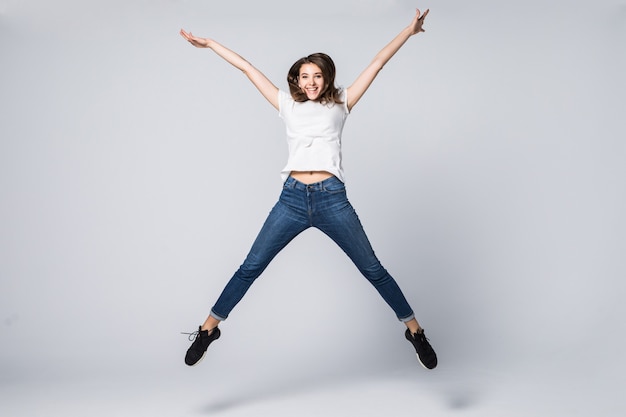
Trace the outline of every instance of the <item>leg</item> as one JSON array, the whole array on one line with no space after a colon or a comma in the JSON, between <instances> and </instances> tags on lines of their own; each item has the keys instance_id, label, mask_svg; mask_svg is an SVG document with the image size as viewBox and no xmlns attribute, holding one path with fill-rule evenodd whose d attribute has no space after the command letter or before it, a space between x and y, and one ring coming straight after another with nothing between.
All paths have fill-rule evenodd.
<instances>
[{"instance_id":1,"label":"leg","mask_svg":"<svg viewBox=\"0 0 626 417\"><path fill-rule=\"evenodd\" d=\"M376 289L386 302L394 311L399 320L406 322L408 327L418 330L420 326L414 318L414 313L396 282L381 264L373 250L355 211L349 202L342 184L336 184L336 188L329 188L323 192L319 193L318 210L315 225L337 243L350 258L361 272Z\"/></svg>"},{"instance_id":2,"label":"leg","mask_svg":"<svg viewBox=\"0 0 626 417\"><path fill-rule=\"evenodd\" d=\"M351 259L362 273L374 286L388 304L394 311L399 319L404 322L407 328L405 335L406 339L413 345L419 362L427 369L434 369L437 365L437 356L425 335L423 330L415 318L412 310L394 279L389 274L382 266L373 251L356 213L345 197L342 202L341 192L336 194L335 203L329 205L335 209L328 211L326 216L319 216L323 219L315 225L337 243Z\"/></svg>"},{"instance_id":3,"label":"leg","mask_svg":"<svg viewBox=\"0 0 626 417\"><path fill-rule=\"evenodd\" d=\"M305 223L298 221L296 213L280 201L273 208L265 222L244 262L225 287L208 317L198 331L189 335L195 339L185 355L185 363L190 366L197 364L204 356L209 345L220 337L221 332L218 325L221 320L225 320L232 309L242 298L256 278L260 275L270 262L292 239L309 226Z\"/></svg>"},{"instance_id":4,"label":"leg","mask_svg":"<svg viewBox=\"0 0 626 417\"><path fill-rule=\"evenodd\" d=\"M304 222L288 207L280 200L273 208L265 222L244 262L229 281L213 307L210 315L204 323L203 328L210 329L216 326L221 320L225 320L231 311L242 298L252 284L266 268L274 257L294 238L309 226Z\"/></svg>"}]
</instances>

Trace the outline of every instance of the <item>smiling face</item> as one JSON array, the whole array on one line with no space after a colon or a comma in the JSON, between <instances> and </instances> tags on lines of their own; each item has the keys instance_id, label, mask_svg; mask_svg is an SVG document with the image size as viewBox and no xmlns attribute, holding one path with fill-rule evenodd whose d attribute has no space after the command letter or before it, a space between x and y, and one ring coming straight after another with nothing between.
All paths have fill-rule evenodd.
<instances>
[{"instance_id":1,"label":"smiling face","mask_svg":"<svg viewBox=\"0 0 626 417\"><path fill-rule=\"evenodd\" d=\"M331 58L326 54L318 52L302 58L298 59L290 68L287 75L287 80L292 98L297 102L314 101L324 104L335 103L343 103L339 97L340 91L335 85L335 65Z\"/></svg>"},{"instance_id":2,"label":"smiling face","mask_svg":"<svg viewBox=\"0 0 626 417\"><path fill-rule=\"evenodd\" d=\"M302 64L299 70L298 84L301 89L306 95L308 99L314 101L318 99L324 91L324 77L322 71L318 65L311 63L305 63L307 64Z\"/></svg>"}]
</instances>

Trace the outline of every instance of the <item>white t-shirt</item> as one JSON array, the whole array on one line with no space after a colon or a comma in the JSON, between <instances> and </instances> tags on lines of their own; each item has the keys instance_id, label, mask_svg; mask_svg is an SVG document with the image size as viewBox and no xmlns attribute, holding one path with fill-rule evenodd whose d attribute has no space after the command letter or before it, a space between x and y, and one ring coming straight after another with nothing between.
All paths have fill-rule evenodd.
<instances>
[{"instance_id":1,"label":"white t-shirt","mask_svg":"<svg viewBox=\"0 0 626 417\"><path fill-rule=\"evenodd\" d=\"M328 171L344 183L344 175L342 165L341 138L343 128L348 114L346 89L342 89L340 93L341 104L322 104L316 101L295 102L289 93L279 90L279 116L285 121L289 156L287 164L281 172L281 176L284 182L292 171Z\"/></svg>"}]
</instances>

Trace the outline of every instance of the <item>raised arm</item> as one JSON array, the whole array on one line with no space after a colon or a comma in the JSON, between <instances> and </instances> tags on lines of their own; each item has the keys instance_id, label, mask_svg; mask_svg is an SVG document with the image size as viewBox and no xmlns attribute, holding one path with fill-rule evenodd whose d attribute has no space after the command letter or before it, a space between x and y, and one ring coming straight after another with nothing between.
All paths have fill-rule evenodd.
<instances>
[{"instance_id":1,"label":"raised arm","mask_svg":"<svg viewBox=\"0 0 626 417\"><path fill-rule=\"evenodd\" d=\"M410 37L418 33L426 31L422 27L425 19L429 12L428 8L422 15L418 8L416 14L409 26L404 29L388 44L376 55L372 61L357 78L352 85L347 88L347 93L348 101L347 106L350 111L367 90L376 77L379 72L384 66L404 44Z\"/></svg>"},{"instance_id":2,"label":"raised arm","mask_svg":"<svg viewBox=\"0 0 626 417\"><path fill-rule=\"evenodd\" d=\"M279 109L278 94L278 88L262 73L246 60L238 54L215 41L211 39L197 37L181 29L180 34L184 38L194 46L200 48L210 48L218 55L235 67L243 72L261 93L277 110Z\"/></svg>"}]
</instances>

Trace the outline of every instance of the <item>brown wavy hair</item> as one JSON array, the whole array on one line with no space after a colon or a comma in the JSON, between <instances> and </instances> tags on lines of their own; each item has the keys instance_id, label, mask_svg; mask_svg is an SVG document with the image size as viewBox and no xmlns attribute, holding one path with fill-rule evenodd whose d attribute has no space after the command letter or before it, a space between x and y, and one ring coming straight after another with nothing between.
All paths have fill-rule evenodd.
<instances>
[{"instance_id":1,"label":"brown wavy hair","mask_svg":"<svg viewBox=\"0 0 626 417\"><path fill-rule=\"evenodd\" d=\"M335 65L331 57L323 53L315 53L299 59L292 65L288 72L287 79L291 95L296 102L304 102L309 100L298 84L299 72L302 65L307 64L315 64L321 69L324 82L324 88L317 101L323 104L332 103L342 104L340 97L340 91L335 85L335 76L336 72Z\"/></svg>"}]
</instances>

